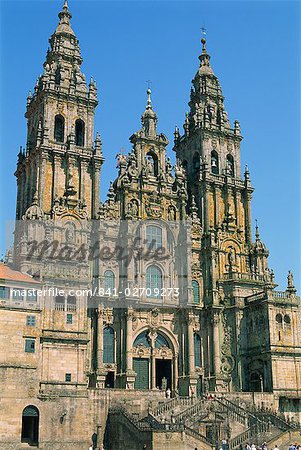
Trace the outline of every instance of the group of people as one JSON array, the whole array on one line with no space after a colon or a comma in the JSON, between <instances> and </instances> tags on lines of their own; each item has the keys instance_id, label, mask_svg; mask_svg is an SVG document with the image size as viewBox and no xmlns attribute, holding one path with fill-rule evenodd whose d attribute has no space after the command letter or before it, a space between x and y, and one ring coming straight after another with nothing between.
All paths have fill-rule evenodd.
<instances>
[{"instance_id":1,"label":"group of people","mask_svg":"<svg viewBox=\"0 0 301 450\"><path fill-rule=\"evenodd\" d=\"M258 446L259 445L252 444L251 447L248 443L243 447L242 443L241 446L240 444L239 450L268 450L267 444L264 442L263 444ZM297 443L295 444L290 444L288 450L301 450L301 445L298 445ZM280 450L277 444L276 443L275 447L270 449L271 450Z\"/></svg>"}]
</instances>

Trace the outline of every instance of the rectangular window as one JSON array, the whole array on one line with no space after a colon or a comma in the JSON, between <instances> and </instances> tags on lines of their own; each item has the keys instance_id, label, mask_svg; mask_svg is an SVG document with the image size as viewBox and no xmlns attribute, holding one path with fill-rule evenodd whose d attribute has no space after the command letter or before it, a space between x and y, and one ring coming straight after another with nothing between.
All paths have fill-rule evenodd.
<instances>
[{"instance_id":1,"label":"rectangular window","mask_svg":"<svg viewBox=\"0 0 301 450\"><path fill-rule=\"evenodd\" d=\"M25 352L28 353L35 353L35 339L25 339Z\"/></svg>"},{"instance_id":2,"label":"rectangular window","mask_svg":"<svg viewBox=\"0 0 301 450\"><path fill-rule=\"evenodd\" d=\"M71 382L72 376L71 378L71 373L66 373L65 376L65 382Z\"/></svg>"},{"instance_id":3,"label":"rectangular window","mask_svg":"<svg viewBox=\"0 0 301 450\"><path fill-rule=\"evenodd\" d=\"M67 324L72 324L73 322L73 315L71 314L67 314L66 321Z\"/></svg>"},{"instance_id":4,"label":"rectangular window","mask_svg":"<svg viewBox=\"0 0 301 450\"><path fill-rule=\"evenodd\" d=\"M153 250L157 250L157 249L162 247L162 230L161 228L156 226L151 225L146 227L146 240L149 248Z\"/></svg>"},{"instance_id":5,"label":"rectangular window","mask_svg":"<svg viewBox=\"0 0 301 450\"><path fill-rule=\"evenodd\" d=\"M37 302L37 291L33 289L28 289L27 292L27 301L30 302Z\"/></svg>"},{"instance_id":6,"label":"rectangular window","mask_svg":"<svg viewBox=\"0 0 301 450\"><path fill-rule=\"evenodd\" d=\"M9 288L4 286L0 286L0 299L9 299L10 295L10 290Z\"/></svg>"},{"instance_id":7,"label":"rectangular window","mask_svg":"<svg viewBox=\"0 0 301 450\"><path fill-rule=\"evenodd\" d=\"M12 299L16 301L22 301L26 292L24 289L14 288L12 290Z\"/></svg>"},{"instance_id":8,"label":"rectangular window","mask_svg":"<svg viewBox=\"0 0 301 450\"><path fill-rule=\"evenodd\" d=\"M33 315L29 315L28 317L27 315L26 322L27 326L35 326L36 324L36 317Z\"/></svg>"}]
</instances>

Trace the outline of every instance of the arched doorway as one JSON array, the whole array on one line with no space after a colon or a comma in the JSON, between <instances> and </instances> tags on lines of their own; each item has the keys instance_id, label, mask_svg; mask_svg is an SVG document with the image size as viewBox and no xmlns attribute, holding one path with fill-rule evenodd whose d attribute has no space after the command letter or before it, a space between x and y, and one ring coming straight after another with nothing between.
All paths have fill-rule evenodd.
<instances>
[{"instance_id":1,"label":"arched doorway","mask_svg":"<svg viewBox=\"0 0 301 450\"><path fill-rule=\"evenodd\" d=\"M261 373L257 371L250 374L250 391L253 392L263 392L263 378Z\"/></svg>"},{"instance_id":2,"label":"arched doorway","mask_svg":"<svg viewBox=\"0 0 301 450\"><path fill-rule=\"evenodd\" d=\"M145 390L149 389L170 390L174 390L174 366L175 362L174 357L174 353L171 342L160 332L145 330L136 337L133 346L133 369L136 373L136 377L134 385L135 389L141 389Z\"/></svg>"},{"instance_id":3,"label":"arched doorway","mask_svg":"<svg viewBox=\"0 0 301 450\"><path fill-rule=\"evenodd\" d=\"M22 415L22 425L21 438L21 442L26 443L32 446L38 446L39 438L39 410L34 406L31 405L24 408Z\"/></svg>"}]
</instances>

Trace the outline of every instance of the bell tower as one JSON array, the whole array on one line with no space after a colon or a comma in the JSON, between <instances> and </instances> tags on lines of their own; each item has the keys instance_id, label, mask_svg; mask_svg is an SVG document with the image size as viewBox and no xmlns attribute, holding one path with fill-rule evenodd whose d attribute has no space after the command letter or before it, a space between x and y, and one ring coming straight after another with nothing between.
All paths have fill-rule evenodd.
<instances>
[{"instance_id":1,"label":"bell tower","mask_svg":"<svg viewBox=\"0 0 301 450\"><path fill-rule=\"evenodd\" d=\"M38 205L46 217L52 217L54 207L59 203L71 210L76 207L85 210L87 217L92 218L96 216L99 208L100 172L103 161L100 138L98 132L94 143L94 114L97 103L97 91L95 82L92 77L87 87L85 76L81 70L82 59L78 41L70 24L71 15L69 11L66 0L59 16L59 23L55 31L49 39L50 47L47 52L43 74L39 76L33 93L29 92L25 117L27 118L27 138L26 149L20 149L16 173L18 188L16 218L21 219L32 204Z\"/></svg>"},{"instance_id":2,"label":"bell tower","mask_svg":"<svg viewBox=\"0 0 301 450\"><path fill-rule=\"evenodd\" d=\"M242 138L239 122L235 119L233 128L229 121L220 84L210 64L210 57L206 48L206 39L202 37L202 52L199 57L200 65L192 81L188 113L183 126L185 133L181 136L177 126L175 130L174 148L178 163L182 164L187 176L188 193L190 205L195 200L202 229L200 263L200 268L202 275L204 309L202 313L202 324L205 341L209 344L205 353L204 374L210 388L220 390L240 389L241 372L240 351L238 340L240 326L245 302L244 298L256 291L275 287L273 274L269 269L267 263L268 251L259 238L258 229L256 229L256 242L252 244L251 219L251 199L253 191L247 166L241 178L240 145Z\"/></svg>"}]
</instances>

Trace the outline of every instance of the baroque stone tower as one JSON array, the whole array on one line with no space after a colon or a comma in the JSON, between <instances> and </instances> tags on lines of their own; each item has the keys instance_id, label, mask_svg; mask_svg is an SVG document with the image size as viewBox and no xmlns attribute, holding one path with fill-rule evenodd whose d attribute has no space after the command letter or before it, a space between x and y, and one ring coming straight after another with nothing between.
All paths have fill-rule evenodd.
<instances>
[{"instance_id":1,"label":"baroque stone tower","mask_svg":"<svg viewBox=\"0 0 301 450\"><path fill-rule=\"evenodd\" d=\"M241 177L240 146L242 138L238 120L230 126L219 81L213 72L204 38L199 67L195 75L182 136L177 126L174 135L175 167L167 155L168 138L157 130L157 116L152 106L151 91L147 89L147 104L141 118L142 127L130 137L131 152L117 155L118 174L111 184L105 203L99 201L101 168L104 161L99 133L94 142L94 116L97 100L95 80L86 85L78 41L70 25L71 14L65 1L56 30L51 37L43 74L38 79L34 92L28 96L26 114L28 129L26 149L19 152L16 174L17 194L15 241L12 261L0 265L0 364L1 404L6 412L1 423L10 431L0 434L0 449L15 449L26 444L50 450L88 448L92 438L93 448L123 449L202 448L209 450L227 437L231 450L258 438L258 431L268 431L271 424L281 432L295 428L276 414L277 410L300 419L301 404L300 303L290 271L285 292L275 291L274 273L268 266L269 251L261 240L257 223L253 239L251 224L251 199L253 191L247 166ZM131 258L120 253L122 249L132 249Z\"/></svg>"},{"instance_id":2,"label":"baroque stone tower","mask_svg":"<svg viewBox=\"0 0 301 450\"><path fill-rule=\"evenodd\" d=\"M78 41L70 25L71 15L66 1L59 15L59 23L55 31L49 40L50 46L47 52L43 75L39 76L33 94L29 92L25 117L27 118L27 139L26 150L20 149L16 173L18 189L17 200L16 218L20 220L32 204L39 206L45 217L52 217L54 206L64 203L71 210L75 208L89 218L95 217L99 207L100 172L103 161L100 138L98 133L94 144L94 114L97 103L97 91L95 81L91 78L88 88L84 75L81 70L82 59Z\"/></svg>"},{"instance_id":3,"label":"baroque stone tower","mask_svg":"<svg viewBox=\"0 0 301 450\"><path fill-rule=\"evenodd\" d=\"M204 326L208 328L208 335L212 337L211 346L212 362L208 361L206 372L214 387L220 387L231 380L232 389L241 389L242 371L240 335L240 327L245 298L256 290L275 288L273 273L269 269L267 263L268 251L259 238L258 227L256 231L256 242L252 244L251 219L251 200L253 189L251 185L249 170L245 167L244 178L241 178L240 143L242 139L239 122L236 120L232 129L224 105L224 99L219 82L210 65L210 57L206 49L206 41L203 37L199 68L193 80L189 103L190 111L186 114L183 137L176 127L174 149L178 160L186 171L189 197L196 199L200 221L203 228L201 258L202 280L204 288L203 302L205 319Z\"/></svg>"}]
</instances>

